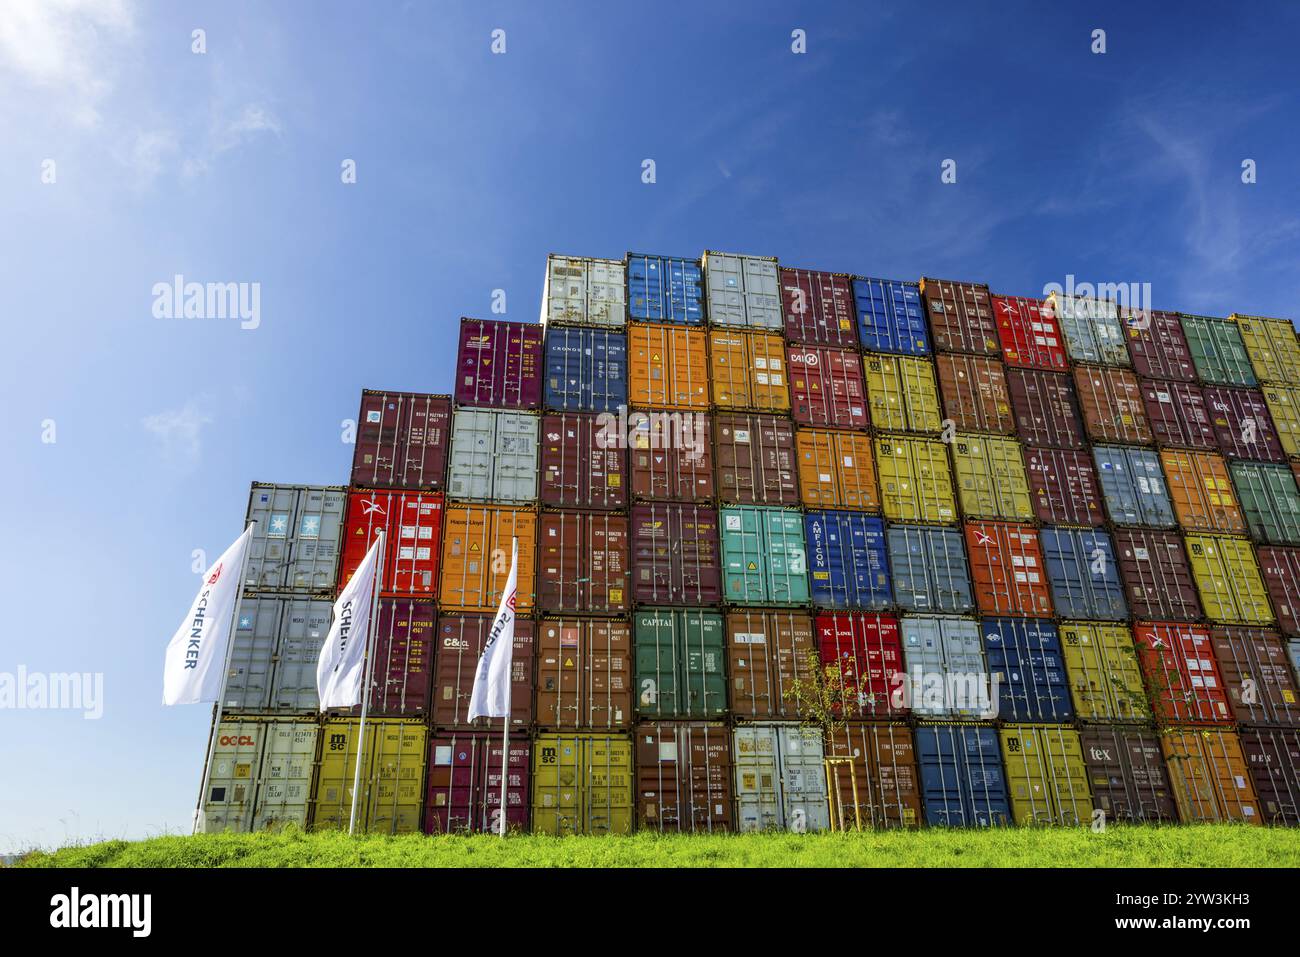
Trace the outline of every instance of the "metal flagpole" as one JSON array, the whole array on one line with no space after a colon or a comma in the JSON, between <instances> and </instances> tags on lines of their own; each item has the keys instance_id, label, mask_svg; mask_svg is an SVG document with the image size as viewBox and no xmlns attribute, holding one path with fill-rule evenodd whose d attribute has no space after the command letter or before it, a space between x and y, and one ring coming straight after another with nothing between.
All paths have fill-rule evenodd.
<instances>
[{"instance_id":1,"label":"metal flagpole","mask_svg":"<svg viewBox=\"0 0 1300 957\"><path fill-rule=\"evenodd\" d=\"M354 833L357 808L357 798L360 784L361 764L364 745L365 725L371 693L374 654L371 643L371 638L377 627L377 608L383 573L385 546L385 533L383 528L379 529L378 551L375 566L371 608L366 637L366 668L362 694L362 708L357 739L357 750L349 827L349 836Z\"/></svg>"},{"instance_id":2,"label":"metal flagpole","mask_svg":"<svg viewBox=\"0 0 1300 957\"><path fill-rule=\"evenodd\" d=\"M506 677L507 682L506 711L503 721L503 748L501 782L501 793L499 831L500 837L504 839L506 835L507 825L507 798L509 726L511 719L512 703L512 676L508 673ZM517 537L512 537L512 555L511 572L515 573L517 569ZM513 639L510 651L513 660ZM513 607L510 614L514 615Z\"/></svg>"},{"instance_id":3,"label":"metal flagpole","mask_svg":"<svg viewBox=\"0 0 1300 957\"><path fill-rule=\"evenodd\" d=\"M195 811L192 834L197 834L202 815L202 808L210 781L212 763L215 755L223 700L228 678L244 591L246 568L252 544L251 537L244 550L238 577L238 589L228 632L227 645L218 697L214 706L208 753L205 763L198 802ZM256 524L256 520L250 520L244 534Z\"/></svg>"}]
</instances>

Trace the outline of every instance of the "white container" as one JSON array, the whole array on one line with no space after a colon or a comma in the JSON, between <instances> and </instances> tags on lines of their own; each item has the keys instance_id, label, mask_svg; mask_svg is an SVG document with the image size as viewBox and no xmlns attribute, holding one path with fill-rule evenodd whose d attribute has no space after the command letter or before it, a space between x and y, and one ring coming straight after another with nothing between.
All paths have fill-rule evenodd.
<instances>
[{"instance_id":1,"label":"white container","mask_svg":"<svg viewBox=\"0 0 1300 957\"><path fill-rule=\"evenodd\" d=\"M453 416L447 487L448 498L454 501L517 504L535 502L538 494L539 442L540 418L536 413L474 409L458 409Z\"/></svg>"},{"instance_id":2,"label":"white container","mask_svg":"<svg viewBox=\"0 0 1300 957\"><path fill-rule=\"evenodd\" d=\"M626 325L626 267L622 261L581 257L571 257L552 254L548 257L540 319L541 324L554 323L619 329Z\"/></svg>"},{"instance_id":3,"label":"white container","mask_svg":"<svg viewBox=\"0 0 1300 957\"><path fill-rule=\"evenodd\" d=\"M782 313L777 259L769 257L757 257L707 251L703 258L708 305L709 323L715 325L781 331L785 328Z\"/></svg>"},{"instance_id":4,"label":"white container","mask_svg":"<svg viewBox=\"0 0 1300 957\"><path fill-rule=\"evenodd\" d=\"M259 831L292 823L305 828L311 793L312 777L317 757L319 726L314 720L277 720L260 718L222 720L217 730L217 740L201 823L201 830L206 833Z\"/></svg>"},{"instance_id":5,"label":"white container","mask_svg":"<svg viewBox=\"0 0 1300 957\"><path fill-rule=\"evenodd\" d=\"M822 741L818 731L796 724L756 724L735 728L733 751L737 831L781 829L797 832L828 829L829 815Z\"/></svg>"}]
</instances>

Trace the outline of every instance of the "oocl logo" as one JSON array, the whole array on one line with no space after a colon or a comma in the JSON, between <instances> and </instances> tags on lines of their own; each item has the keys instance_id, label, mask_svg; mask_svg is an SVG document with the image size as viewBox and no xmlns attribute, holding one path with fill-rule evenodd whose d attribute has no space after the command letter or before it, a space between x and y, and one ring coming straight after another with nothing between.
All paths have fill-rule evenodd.
<instances>
[{"instance_id":1,"label":"oocl logo","mask_svg":"<svg viewBox=\"0 0 1300 957\"><path fill-rule=\"evenodd\" d=\"M240 747L251 746L255 744L254 737L247 735L224 735L219 737L219 744L223 746L236 746Z\"/></svg>"}]
</instances>

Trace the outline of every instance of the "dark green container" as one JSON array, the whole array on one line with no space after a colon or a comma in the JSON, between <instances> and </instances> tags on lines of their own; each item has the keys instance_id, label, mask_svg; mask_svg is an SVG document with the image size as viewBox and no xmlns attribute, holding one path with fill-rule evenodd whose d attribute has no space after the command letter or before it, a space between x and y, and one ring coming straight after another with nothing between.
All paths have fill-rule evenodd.
<instances>
[{"instance_id":1,"label":"dark green container","mask_svg":"<svg viewBox=\"0 0 1300 957\"><path fill-rule=\"evenodd\" d=\"M1251 538L1257 543L1281 545L1300 545L1300 489L1289 466L1236 461L1229 465L1232 481L1248 525Z\"/></svg>"},{"instance_id":2,"label":"dark green container","mask_svg":"<svg viewBox=\"0 0 1300 957\"><path fill-rule=\"evenodd\" d=\"M1218 385L1253 387L1257 385L1257 380L1239 330L1236 324L1226 319L1204 316L1180 314L1180 319L1198 376L1205 382Z\"/></svg>"},{"instance_id":3,"label":"dark green container","mask_svg":"<svg viewBox=\"0 0 1300 957\"><path fill-rule=\"evenodd\" d=\"M639 609L634 615L633 630L635 673L636 711L641 718L717 718L726 714L725 639L724 619L720 613L699 609Z\"/></svg>"}]
</instances>

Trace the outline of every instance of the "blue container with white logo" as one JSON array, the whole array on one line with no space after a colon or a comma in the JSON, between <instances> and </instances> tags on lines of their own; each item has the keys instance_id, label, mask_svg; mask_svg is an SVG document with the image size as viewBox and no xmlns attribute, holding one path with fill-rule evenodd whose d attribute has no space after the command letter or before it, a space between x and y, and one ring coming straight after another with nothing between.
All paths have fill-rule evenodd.
<instances>
[{"instance_id":1,"label":"blue container with white logo","mask_svg":"<svg viewBox=\"0 0 1300 957\"><path fill-rule=\"evenodd\" d=\"M893 600L886 548L884 524L882 520L865 514L846 511L810 511L804 515L812 598L816 607L861 610L881 610L889 607Z\"/></svg>"},{"instance_id":2,"label":"blue container with white logo","mask_svg":"<svg viewBox=\"0 0 1300 957\"><path fill-rule=\"evenodd\" d=\"M997 680L998 718L1003 721L1024 722L1063 722L1072 720L1074 713L1060 642L1058 626L1053 622L1028 618L986 618L981 621L982 638L991 680Z\"/></svg>"},{"instance_id":3,"label":"blue container with white logo","mask_svg":"<svg viewBox=\"0 0 1300 957\"><path fill-rule=\"evenodd\" d=\"M544 353L545 370L543 403L546 410L578 412L617 412L619 407L627 405L627 337L625 333L597 329L549 326L546 330Z\"/></svg>"},{"instance_id":4,"label":"blue container with white logo","mask_svg":"<svg viewBox=\"0 0 1300 957\"><path fill-rule=\"evenodd\" d=\"M915 730L915 748L927 825L961 827L1004 825L1010 823L1010 810L1002 759L996 729L986 726L943 724L921 724Z\"/></svg>"},{"instance_id":5,"label":"blue container with white logo","mask_svg":"<svg viewBox=\"0 0 1300 957\"><path fill-rule=\"evenodd\" d=\"M918 283L858 277L853 279L852 286L860 341L866 350L878 352L908 355L929 355L931 351L927 322Z\"/></svg>"}]
</instances>

